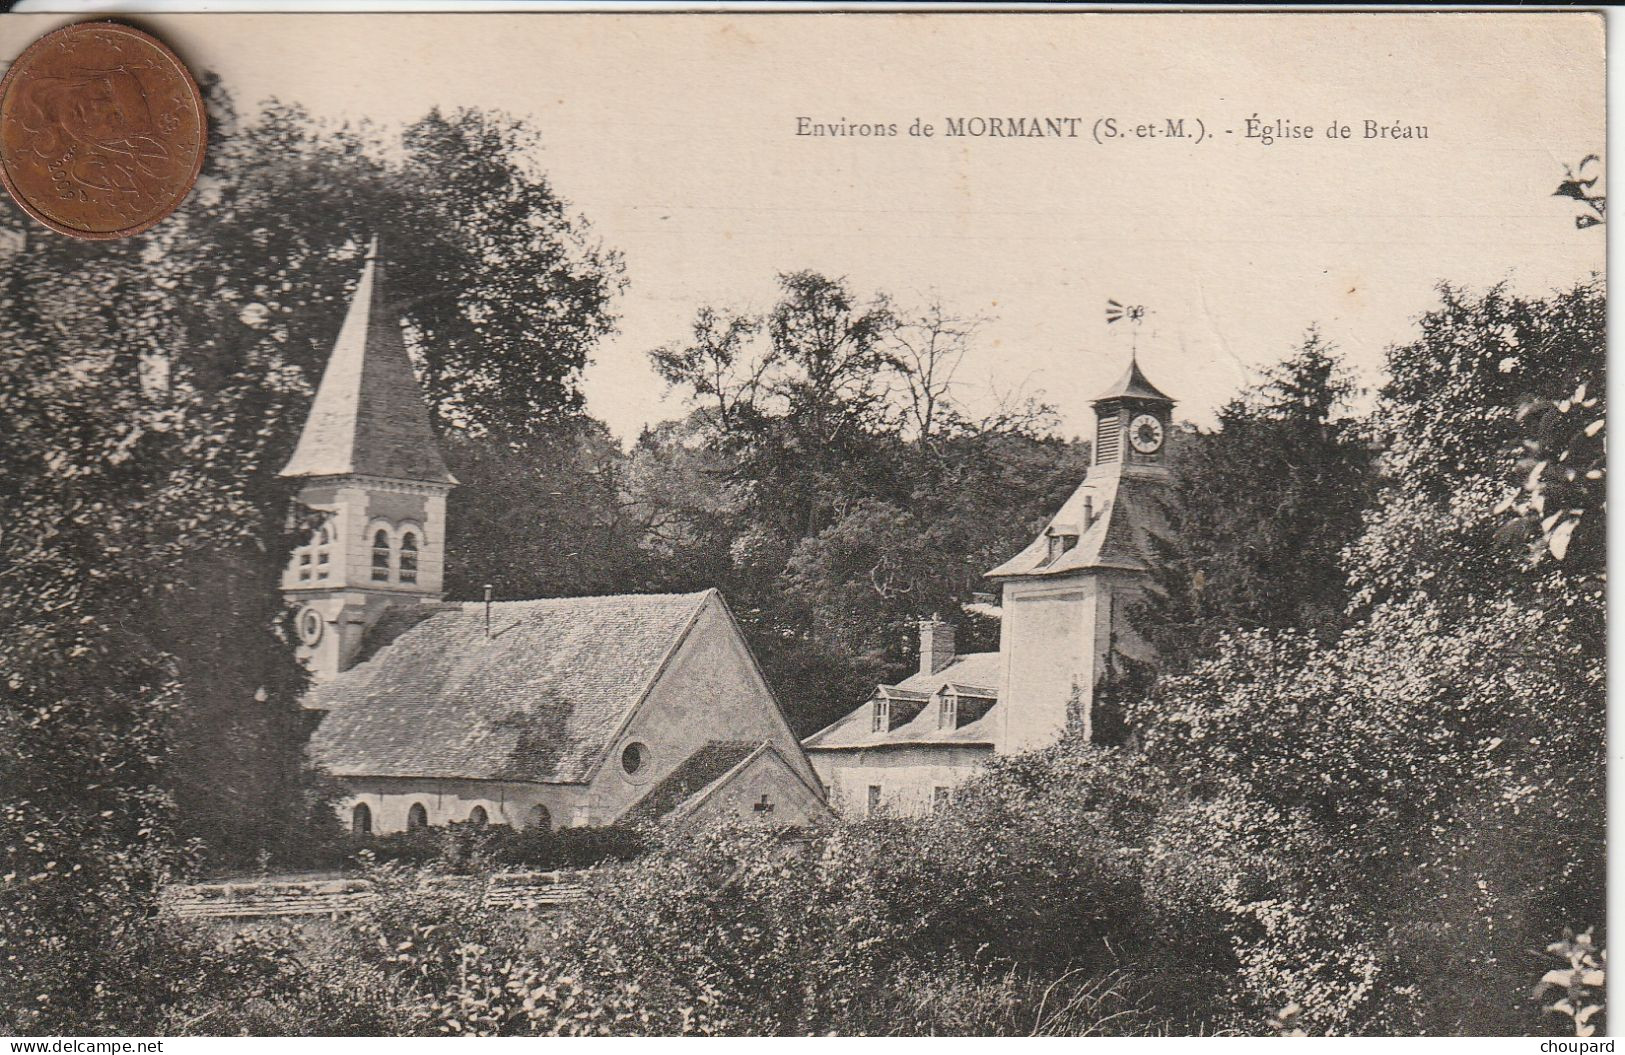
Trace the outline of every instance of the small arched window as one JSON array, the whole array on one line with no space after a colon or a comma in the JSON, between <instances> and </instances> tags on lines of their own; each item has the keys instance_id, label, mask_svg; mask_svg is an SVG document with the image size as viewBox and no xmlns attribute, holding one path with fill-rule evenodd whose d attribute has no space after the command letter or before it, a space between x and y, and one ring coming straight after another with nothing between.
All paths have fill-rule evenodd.
<instances>
[{"instance_id":1,"label":"small arched window","mask_svg":"<svg viewBox=\"0 0 1625 1055\"><path fill-rule=\"evenodd\" d=\"M417 582L418 554L418 548L415 533L408 531L402 537L399 567L399 581L403 583L413 583Z\"/></svg>"},{"instance_id":2,"label":"small arched window","mask_svg":"<svg viewBox=\"0 0 1625 1055\"><path fill-rule=\"evenodd\" d=\"M371 580L376 581L388 581L390 566L390 546L388 532L380 528L375 534L373 538L371 568Z\"/></svg>"},{"instance_id":3,"label":"small arched window","mask_svg":"<svg viewBox=\"0 0 1625 1055\"><path fill-rule=\"evenodd\" d=\"M469 822L478 827L485 827L488 823L488 814L484 807L476 805L469 813Z\"/></svg>"},{"instance_id":4,"label":"small arched window","mask_svg":"<svg viewBox=\"0 0 1625 1055\"><path fill-rule=\"evenodd\" d=\"M330 562L330 544L332 539L331 530L327 524L323 524L318 530L315 542L316 554L316 579L325 579L329 578Z\"/></svg>"},{"instance_id":5,"label":"small arched window","mask_svg":"<svg viewBox=\"0 0 1625 1055\"><path fill-rule=\"evenodd\" d=\"M372 821L370 808L364 803L357 803L352 810L352 832L357 835L369 835L372 831Z\"/></svg>"},{"instance_id":6,"label":"small arched window","mask_svg":"<svg viewBox=\"0 0 1625 1055\"><path fill-rule=\"evenodd\" d=\"M428 817L426 809L422 803L414 803L409 809L407 817L407 830L420 830L428 827Z\"/></svg>"},{"instance_id":7,"label":"small arched window","mask_svg":"<svg viewBox=\"0 0 1625 1055\"><path fill-rule=\"evenodd\" d=\"M537 804L530 809L530 827L538 829L551 829L551 819L550 812L545 805Z\"/></svg>"}]
</instances>

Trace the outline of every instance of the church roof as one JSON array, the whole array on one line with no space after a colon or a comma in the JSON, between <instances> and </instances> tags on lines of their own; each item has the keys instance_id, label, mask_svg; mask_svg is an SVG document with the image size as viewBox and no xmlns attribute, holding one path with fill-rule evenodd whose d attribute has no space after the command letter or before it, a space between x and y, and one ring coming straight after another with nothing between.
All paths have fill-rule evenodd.
<instances>
[{"instance_id":1,"label":"church roof","mask_svg":"<svg viewBox=\"0 0 1625 1055\"><path fill-rule=\"evenodd\" d=\"M629 820L659 820L732 771L743 761L767 745L766 741L713 740L699 748L634 804L624 817Z\"/></svg>"},{"instance_id":2,"label":"church roof","mask_svg":"<svg viewBox=\"0 0 1625 1055\"><path fill-rule=\"evenodd\" d=\"M1153 526L1163 522L1159 498L1164 489L1159 483L1128 474L1092 473L1072 494L1042 532L1022 552L985 574L995 579L1056 576L1102 569L1148 570L1151 554L1149 534ZM1078 534L1075 546L1051 560L1049 538L1054 534Z\"/></svg>"},{"instance_id":3,"label":"church roof","mask_svg":"<svg viewBox=\"0 0 1625 1055\"><path fill-rule=\"evenodd\" d=\"M888 731L872 731L872 698L827 727L804 740L803 747L808 750L866 748L896 746L989 746L994 743L999 711L996 703L978 718L953 729L939 729L936 708L927 706L908 721ZM1000 653L990 652L960 655L942 669L930 674L917 673L893 686L881 686L878 691L901 690L910 698L928 699L947 685L997 685L999 680ZM976 690L974 694L983 699L995 697L993 690Z\"/></svg>"},{"instance_id":4,"label":"church roof","mask_svg":"<svg viewBox=\"0 0 1625 1055\"><path fill-rule=\"evenodd\" d=\"M1148 380L1140 369L1136 358L1132 359L1128 369L1122 377L1104 393L1094 399L1096 403L1119 399L1136 399L1160 402L1171 404L1175 401L1157 388Z\"/></svg>"},{"instance_id":5,"label":"church roof","mask_svg":"<svg viewBox=\"0 0 1625 1055\"><path fill-rule=\"evenodd\" d=\"M280 476L301 477L356 474L419 482L454 484L432 432L423 393L415 377L402 336L399 314L386 299L382 265L375 240L364 261L362 272L294 452Z\"/></svg>"},{"instance_id":6,"label":"church roof","mask_svg":"<svg viewBox=\"0 0 1625 1055\"><path fill-rule=\"evenodd\" d=\"M367 660L312 689L306 705L327 711L309 742L312 757L335 775L427 777L573 783L587 780L625 718L642 699L715 590L689 594L629 595L493 603L490 636L486 635L483 604L427 606L428 614L380 647Z\"/></svg>"}]
</instances>

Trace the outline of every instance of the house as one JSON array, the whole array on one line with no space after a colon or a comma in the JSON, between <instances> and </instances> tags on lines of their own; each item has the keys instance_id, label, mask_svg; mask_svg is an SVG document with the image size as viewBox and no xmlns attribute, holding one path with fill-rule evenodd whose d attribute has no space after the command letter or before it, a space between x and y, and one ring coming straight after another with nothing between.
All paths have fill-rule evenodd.
<instances>
[{"instance_id":1,"label":"house","mask_svg":"<svg viewBox=\"0 0 1625 1055\"><path fill-rule=\"evenodd\" d=\"M307 544L295 551L281 585L294 608L299 654L314 677L305 705L320 717L309 744L310 756L347 789L341 816L355 831L384 833L457 821L525 826L600 825L631 818L691 823L726 814L778 824L805 824L828 816L823 790L721 594L631 595L449 604L442 601L447 494L456 484L438 449L373 244L299 441L282 475L300 481L299 501L324 515Z\"/></svg>"},{"instance_id":2,"label":"house","mask_svg":"<svg viewBox=\"0 0 1625 1055\"><path fill-rule=\"evenodd\" d=\"M1149 579L1152 535L1163 529L1159 499L1169 480L1166 446L1174 401L1153 386L1134 359L1119 382L1093 401L1097 424L1090 469L1082 483L1028 546L987 574L1001 589L999 652L954 656L952 627L934 619L921 624L919 672L893 686L883 685L854 711L803 742L836 810L858 816L880 809L917 814L952 802L953 787L978 771L991 756L1042 748L1071 733L1092 739L1097 734L1097 697L1115 655L1148 658L1148 649L1127 623L1126 613Z\"/></svg>"},{"instance_id":3,"label":"house","mask_svg":"<svg viewBox=\"0 0 1625 1055\"><path fill-rule=\"evenodd\" d=\"M897 812L922 813L948 802L953 786L981 767L996 749L1002 716L998 706L999 652L955 655L953 625L934 619L920 623L920 670L895 685L880 685L865 704L802 742L829 796L830 805L841 814L864 816L883 805Z\"/></svg>"}]
</instances>

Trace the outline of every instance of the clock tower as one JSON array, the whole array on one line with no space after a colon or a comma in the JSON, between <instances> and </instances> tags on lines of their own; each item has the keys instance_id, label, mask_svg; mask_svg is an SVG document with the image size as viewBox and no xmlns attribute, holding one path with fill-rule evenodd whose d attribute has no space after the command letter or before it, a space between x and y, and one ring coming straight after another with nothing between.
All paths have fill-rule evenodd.
<instances>
[{"instance_id":1,"label":"clock tower","mask_svg":"<svg viewBox=\"0 0 1625 1055\"><path fill-rule=\"evenodd\" d=\"M1147 649L1128 626L1127 611L1150 577L1151 535L1161 530L1160 496L1170 476L1167 462L1174 401L1150 383L1133 358L1123 377L1095 400L1096 430L1089 473L1039 536L1020 553L987 574L1002 586L998 750L1007 753L1043 747L1070 733L1093 736L1095 698L1114 653L1144 656Z\"/></svg>"},{"instance_id":2,"label":"clock tower","mask_svg":"<svg viewBox=\"0 0 1625 1055\"><path fill-rule=\"evenodd\" d=\"M1093 401L1097 422L1091 473L1116 466L1116 472L1139 471L1159 466L1159 476L1166 476L1165 451L1174 401L1152 385L1140 369L1137 360L1131 360L1128 370L1118 383Z\"/></svg>"}]
</instances>

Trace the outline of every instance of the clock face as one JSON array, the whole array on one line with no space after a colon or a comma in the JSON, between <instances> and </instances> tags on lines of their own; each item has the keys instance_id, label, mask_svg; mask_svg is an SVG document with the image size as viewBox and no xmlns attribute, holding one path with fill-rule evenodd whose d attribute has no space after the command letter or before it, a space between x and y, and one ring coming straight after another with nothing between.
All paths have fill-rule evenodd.
<instances>
[{"instance_id":1,"label":"clock face","mask_svg":"<svg viewBox=\"0 0 1625 1055\"><path fill-rule=\"evenodd\" d=\"M320 614L314 608L306 607L300 613L298 617L298 631L301 639L307 646L314 646L320 641L323 630L323 620Z\"/></svg>"},{"instance_id":2,"label":"clock face","mask_svg":"<svg viewBox=\"0 0 1625 1055\"><path fill-rule=\"evenodd\" d=\"M1163 445L1164 431L1161 422L1152 414L1141 414L1132 419L1129 426L1129 436L1131 444L1136 451L1148 454L1156 452Z\"/></svg>"}]
</instances>

